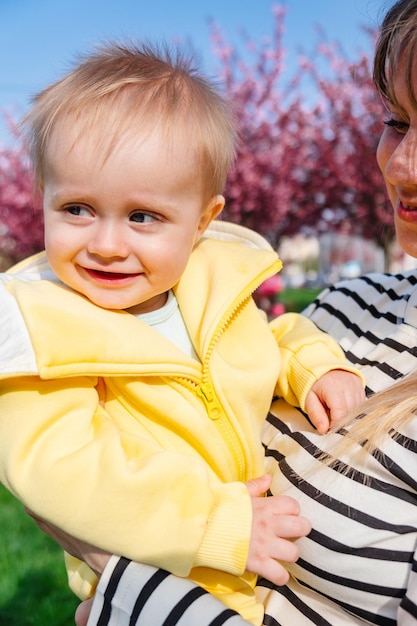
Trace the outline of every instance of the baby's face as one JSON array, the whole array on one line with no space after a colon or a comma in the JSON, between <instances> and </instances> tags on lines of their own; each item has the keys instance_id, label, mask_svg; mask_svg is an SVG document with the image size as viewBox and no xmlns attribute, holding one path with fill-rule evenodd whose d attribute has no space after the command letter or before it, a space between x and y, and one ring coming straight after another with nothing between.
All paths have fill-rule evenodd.
<instances>
[{"instance_id":1,"label":"baby's face","mask_svg":"<svg viewBox=\"0 0 417 626\"><path fill-rule=\"evenodd\" d=\"M206 227L223 205L223 196L217 196L208 201L204 197L202 180L193 155L182 142L168 150L162 137L156 132L139 142L131 139L117 146L106 159L101 159L96 145L92 146L85 134L75 144L70 124L53 132L46 151L44 189L45 245L51 267L63 282L84 295L97 305L107 309L128 309L135 313L147 312L161 307L166 302L166 294L179 280L187 264L191 251Z\"/></svg>"}]
</instances>

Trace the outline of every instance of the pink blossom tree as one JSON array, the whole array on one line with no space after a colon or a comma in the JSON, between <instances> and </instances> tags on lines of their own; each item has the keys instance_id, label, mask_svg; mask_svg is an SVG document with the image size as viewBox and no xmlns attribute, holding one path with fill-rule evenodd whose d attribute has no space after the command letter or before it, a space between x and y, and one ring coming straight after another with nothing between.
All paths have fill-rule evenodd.
<instances>
[{"instance_id":1,"label":"pink blossom tree","mask_svg":"<svg viewBox=\"0 0 417 626\"><path fill-rule=\"evenodd\" d=\"M229 44L216 24L212 25L212 37L227 95L232 99L241 137L236 166L229 176L226 193L225 217L260 231L276 246L282 236L298 233L319 234L331 230L356 234L375 241L386 250L394 237L393 221L382 178L377 166L375 154L384 115L383 105L373 85L370 58L362 53L356 61L348 61L337 45L325 45L322 41L316 49L314 62L302 56L295 77L286 77L284 65L285 51L283 45L285 10L278 6L274 8L274 34L258 44L246 37L246 61L237 49ZM315 103L308 105L302 95L302 83L307 79L315 85L317 95ZM325 60L327 65L326 77L317 69Z\"/></svg>"},{"instance_id":2,"label":"pink blossom tree","mask_svg":"<svg viewBox=\"0 0 417 626\"><path fill-rule=\"evenodd\" d=\"M392 210L386 192L383 178L376 161L376 152L386 113L382 101L377 93L372 80L370 59L364 53L354 62L347 61L336 45L330 46L321 44L317 50L328 62L331 72L330 77L323 78L319 76L313 63L304 60L304 68L314 80L320 95L320 101L314 111L315 118L314 162L309 163L302 196L297 200L297 214L317 233L335 230L373 240L387 252L395 234ZM308 201L313 196L315 203Z\"/></svg>"},{"instance_id":3,"label":"pink blossom tree","mask_svg":"<svg viewBox=\"0 0 417 626\"><path fill-rule=\"evenodd\" d=\"M32 171L27 153L22 144L18 143L17 147L0 149L0 263L3 269L27 256L39 251L43 248L43 218L39 199L34 192Z\"/></svg>"}]
</instances>

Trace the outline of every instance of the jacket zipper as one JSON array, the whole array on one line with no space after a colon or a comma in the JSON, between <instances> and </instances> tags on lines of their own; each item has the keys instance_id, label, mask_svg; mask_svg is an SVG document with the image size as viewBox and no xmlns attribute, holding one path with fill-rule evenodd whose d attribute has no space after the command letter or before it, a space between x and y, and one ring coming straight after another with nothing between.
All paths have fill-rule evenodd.
<instances>
[{"instance_id":1,"label":"jacket zipper","mask_svg":"<svg viewBox=\"0 0 417 626\"><path fill-rule=\"evenodd\" d=\"M249 303L253 293L264 280L271 275L271 268L269 268L257 277L239 296L227 310L212 337L207 351L202 364L202 375L200 383L196 383L186 378L181 378L181 382L193 388L199 397L201 397L206 407L209 417L216 422L218 428L228 444L236 461L238 472L238 480L243 481L247 479L246 474L246 468L245 455L240 440L233 427L226 412L223 408L218 398L211 380L209 367L212 354L215 346L229 325L233 320Z\"/></svg>"}]
</instances>

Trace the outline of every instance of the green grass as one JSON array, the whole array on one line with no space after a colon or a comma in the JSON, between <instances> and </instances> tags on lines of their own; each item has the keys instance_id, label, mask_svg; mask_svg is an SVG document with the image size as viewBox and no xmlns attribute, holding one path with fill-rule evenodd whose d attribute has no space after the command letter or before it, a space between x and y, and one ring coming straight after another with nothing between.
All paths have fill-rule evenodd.
<instances>
[{"instance_id":1,"label":"green grass","mask_svg":"<svg viewBox=\"0 0 417 626\"><path fill-rule=\"evenodd\" d=\"M0 624L6 626L72 626L74 622L74 612L79 600L68 589L62 551L55 543L41 532L33 521L25 513L22 506L0 485L0 514L1 534L0 571Z\"/></svg>"},{"instance_id":2,"label":"green grass","mask_svg":"<svg viewBox=\"0 0 417 626\"><path fill-rule=\"evenodd\" d=\"M302 288L296 289L292 289L284 289L279 295L279 301L285 305L286 311L300 312L309 305L322 290L322 288L316 289Z\"/></svg>"}]
</instances>

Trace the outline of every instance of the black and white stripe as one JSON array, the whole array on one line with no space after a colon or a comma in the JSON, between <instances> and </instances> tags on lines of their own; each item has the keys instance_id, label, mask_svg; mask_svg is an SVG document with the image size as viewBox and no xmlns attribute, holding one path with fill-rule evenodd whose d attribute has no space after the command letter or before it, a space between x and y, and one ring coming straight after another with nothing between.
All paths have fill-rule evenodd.
<instances>
[{"instance_id":1,"label":"black and white stripe","mask_svg":"<svg viewBox=\"0 0 417 626\"><path fill-rule=\"evenodd\" d=\"M309 536L298 541L301 557L290 569L293 579L286 588L277 588L262 579L258 584L258 592L266 607L265 624L285 626L366 623L395 626L401 601L408 610L408 623L416 626L415 607L416 594L407 591L417 542L416 423L409 423L397 439L387 438L381 454L353 460L355 471L347 467L345 458L331 466L324 466L318 455L329 450L331 439L321 437L306 425L304 416L279 400L267 420L263 438L266 451L268 471L274 475L271 493L292 495L300 503L302 514L310 519L314 528Z\"/></svg>"},{"instance_id":2,"label":"black and white stripe","mask_svg":"<svg viewBox=\"0 0 417 626\"><path fill-rule=\"evenodd\" d=\"M146 565L134 563L124 558L112 557L100 581L92 611L88 622L88 626L210 626L249 626L247 622L207 592L187 579L176 577L163 570Z\"/></svg>"},{"instance_id":3,"label":"black and white stripe","mask_svg":"<svg viewBox=\"0 0 417 626\"><path fill-rule=\"evenodd\" d=\"M386 388L403 376L414 370L417 364L417 276L415 271L398 274L371 274L355 279L341 282L327 289L306 309L305 314L316 323L318 327L333 336L344 349L347 359L365 374L369 393Z\"/></svg>"},{"instance_id":4,"label":"black and white stripe","mask_svg":"<svg viewBox=\"0 0 417 626\"><path fill-rule=\"evenodd\" d=\"M398 626L414 626L417 622L417 563L415 559L412 566L407 592L401 602L397 617L397 622Z\"/></svg>"}]
</instances>

